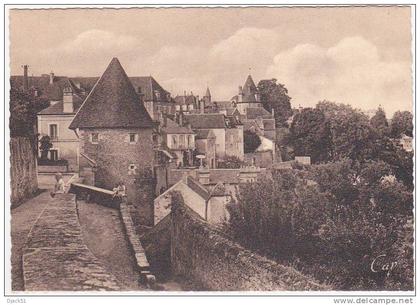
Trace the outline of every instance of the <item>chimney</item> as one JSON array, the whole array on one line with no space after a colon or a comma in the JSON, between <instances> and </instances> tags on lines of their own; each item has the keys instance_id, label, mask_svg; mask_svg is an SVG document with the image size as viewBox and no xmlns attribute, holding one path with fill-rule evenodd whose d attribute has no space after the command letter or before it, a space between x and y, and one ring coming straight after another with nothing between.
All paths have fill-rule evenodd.
<instances>
[{"instance_id":1,"label":"chimney","mask_svg":"<svg viewBox=\"0 0 420 305\"><path fill-rule=\"evenodd\" d=\"M271 111L273 118L274 116L274 108L272 108Z\"/></svg>"},{"instance_id":2,"label":"chimney","mask_svg":"<svg viewBox=\"0 0 420 305\"><path fill-rule=\"evenodd\" d=\"M238 89L238 94L241 95L243 93L242 86L239 86Z\"/></svg>"},{"instance_id":3,"label":"chimney","mask_svg":"<svg viewBox=\"0 0 420 305\"><path fill-rule=\"evenodd\" d=\"M76 80L75 85L78 89L81 89L81 83L78 81L77 82Z\"/></svg>"},{"instance_id":4,"label":"chimney","mask_svg":"<svg viewBox=\"0 0 420 305\"><path fill-rule=\"evenodd\" d=\"M23 90L25 93L29 89L28 72L28 65L24 65L23 67L24 71L23 78Z\"/></svg>"},{"instance_id":5,"label":"chimney","mask_svg":"<svg viewBox=\"0 0 420 305\"><path fill-rule=\"evenodd\" d=\"M66 113L72 113L74 112L73 101L73 92L71 87L70 86L63 88L63 112Z\"/></svg>"},{"instance_id":6,"label":"chimney","mask_svg":"<svg viewBox=\"0 0 420 305\"><path fill-rule=\"evenodd\" d=\"M200 168L198 170L198 177L199 183L203 184L204 185L208 185L210 182L210 172L208 168L205 168L200 166Z\"/></svg>"},{"instance_id":7,"label":"chimney","mask_svg":"<svg viewBox=\"0 0 420 305\"><path fill-rule=\"evenodd\" d=\"M52 84L53 84L54 80L54 74L52 71L49 75L50 79L49 83Z\"/></svg>"}]
</instances>

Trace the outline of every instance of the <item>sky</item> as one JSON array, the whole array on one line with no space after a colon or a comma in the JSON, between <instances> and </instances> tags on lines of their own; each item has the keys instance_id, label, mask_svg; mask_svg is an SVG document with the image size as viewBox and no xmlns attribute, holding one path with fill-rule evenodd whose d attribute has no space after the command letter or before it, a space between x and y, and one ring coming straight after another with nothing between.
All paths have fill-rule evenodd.
<instances>
[{"instance_id":1,"label":"sky","mask_svg":"<svg viewBox=\"0 0 420 305\"><path fill-rule=\"evenodd\" d=\"M208 85L214 100L228 100L238 92L238 86L243 85L249 73L257 84L260 79L275 79L287 87L293 108L314 106L320 99L349 104L364 110L376 109L381 104L389 117L397 110L412 110L412 64L411 9L407 7L332 7L316 8L302 7L250 8L179 8L85 9L11 10L9 14L10 68L12 75L23 74L22 65L29 64L29 75L39 75L52 72L56 75L75 76L100 76L113 57L118 57L129 76L143 76L152 75L163 87L175 96L185 91L203 96Z\"/></svg>"}]
</instances>

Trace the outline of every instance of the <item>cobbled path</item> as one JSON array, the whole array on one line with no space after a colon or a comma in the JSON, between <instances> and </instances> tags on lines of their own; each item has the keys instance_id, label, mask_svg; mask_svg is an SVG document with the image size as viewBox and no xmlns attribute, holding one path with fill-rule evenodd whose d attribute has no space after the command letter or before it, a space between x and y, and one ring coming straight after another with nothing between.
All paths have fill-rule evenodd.
<instances>
[{"instance_id":1,"label":"cobbled path","mask_svg":"<svg viewBox=\"0 0 420 305\"><path fill-rule=\"evenodd\" d=\"M16 208L11 211L11 240L12 244L11 255L12 277L12 291L22 291L24 287L22 272L22 250L24 245L27 240L28 233L39 215L52 198L50 197L49 192L43 192L37 196L28 200Z\"/></svg>"}]
</instances>

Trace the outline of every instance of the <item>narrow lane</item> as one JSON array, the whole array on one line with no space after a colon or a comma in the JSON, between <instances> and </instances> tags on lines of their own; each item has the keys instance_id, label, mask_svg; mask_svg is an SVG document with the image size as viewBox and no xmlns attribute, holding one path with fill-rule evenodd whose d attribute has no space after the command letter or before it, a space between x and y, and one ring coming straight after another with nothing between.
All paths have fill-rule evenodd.
<instances>
[{"instance_id":1,"label":"narrow lane","mask_svg":"<svg viewBox=\"0 0 420 305\"><path fill-rule=\"evenodd\" d=\"M24 287L22 272L22 249L27 240L27 236L31 228L39 215L45 207L52 199L48 192L44 192L28 200L17 207L11 210L11 255L12 291L22 291Z\"/></svg>"},{"instance_id":2,"label":"narrow lane","mask_svg":"<svg viewBox=\"0 0 420 305\"><path fill-rule=\"evenodd\" d=\"M111 208L105 207L95 203L87 203L83 201L78 201L77 205L78 207L79 219L83 234L84 241L90 250L102 263L105 269L118 279L120 285L124 290L129 291L143 290L147 289L143 285L138 283L139 274L136 270L134 258L130 250L129 245L125 237L124 229L119 215L119 211Z\"/></svg>"}]
</instances>

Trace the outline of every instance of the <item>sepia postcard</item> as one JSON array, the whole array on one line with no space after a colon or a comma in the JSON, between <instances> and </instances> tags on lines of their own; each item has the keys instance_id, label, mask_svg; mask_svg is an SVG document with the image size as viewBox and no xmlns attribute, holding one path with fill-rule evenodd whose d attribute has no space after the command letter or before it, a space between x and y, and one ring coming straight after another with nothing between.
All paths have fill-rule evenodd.
<instances>
[{"instance_id":1,"label":"sepia postcard","mask_svg":"<svg viewBox=\"0 0 420 305\"><path fill-rule=\"evenodd\" d=\"M222 6L210 5L9 5L5 6L5 144L5 258L5 295L8 303L25 303L35 296L124 296L134 298L145 296L259 296L324 297L335 303L388 304L412 304L415 299L414 109L415 103L415 5L265 5Z\"/></svg>"}]
</instances>

